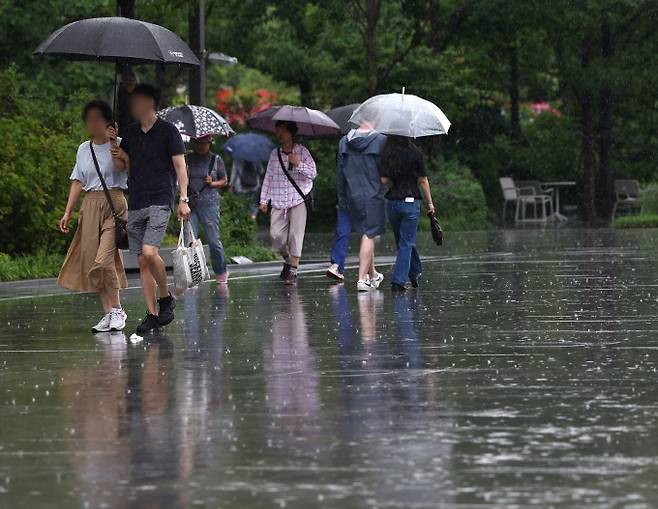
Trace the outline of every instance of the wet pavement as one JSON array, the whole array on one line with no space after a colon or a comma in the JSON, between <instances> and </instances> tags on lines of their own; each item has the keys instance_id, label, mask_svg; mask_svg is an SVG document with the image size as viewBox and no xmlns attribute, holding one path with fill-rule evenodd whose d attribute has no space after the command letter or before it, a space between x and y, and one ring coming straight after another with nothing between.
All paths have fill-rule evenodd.
<instances>
[{"instance_id":1,"label":"wet pavement","mask_svg":"<svg viewBox=\"0 0 658 509\"><path fill-rule=\"evenodd\" d=\"M425 263L422 289L396 297L386 290L358 296L353 285L332 286L309 266L297 288L286 289L271 276L255 274L231 281L227 292L210 283L180 299L175 324L141 344L128 344L122 334L90 335L86 329L97 320L97 301L90 295L13 296L5 287L0 304L0 507L5 508L417 508L649 508L658 506L658 372L658 283L656 279L658 233L548 229L451 235L442 249L425 245L423 252L441 256ZM138 290L128 290L123 301L134 325L143 311ZM311 247L321 253L323 240Z\"/></svg>"}]
</instances>

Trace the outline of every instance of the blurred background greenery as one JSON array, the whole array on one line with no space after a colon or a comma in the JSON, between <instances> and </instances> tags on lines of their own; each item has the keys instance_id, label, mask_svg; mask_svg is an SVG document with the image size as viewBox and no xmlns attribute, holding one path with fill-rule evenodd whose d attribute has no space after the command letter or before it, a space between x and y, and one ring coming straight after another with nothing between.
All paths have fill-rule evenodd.
<instances>
[{"instance_id":1,"label":"blurred background greenery","mask_svg":"<svg viewBox=\"0 0 658 509\"><path fill-rule=\"evenodd\" d=\"M658 35L655 30L658 2L638 0L377 0L270 1L262 0L206 0L207 49L236 56L241 64L231 67L208 65L207 104L228 117L239 131L250 113L274 103L296 103L323 110L360 101L375 93L405 90L437 103L453 123L449 136L418 141L427 161L440 215L447 229L485 229L497 225L502 201L498 178L505 175L521 180L574 180L578 184L564 196L564 202L577 205L577 216L589 225L607 224L613 201L612 182L617 178L635 178L647 186L643 195L646 212L658 212L655 157L657 146ZM66 201L68 178L78 143L85 138L79 118L81 104L91 97L110 98L114 73L111 65L34 59L30 52L54 29L75 19L116 14L114 0L44 0L37 3L11 0L0 3L0 193L0 251L12 255L62 252L68 240L55 230ZM334 225L336 140L308 142L320 167L315 196L318 210L309 228L329 230ZM152 0L120 1L131 4L137 18L162 24L188 40L188 15L196 6L195 0L160 1ZM140 65L134 69L139 81L154 83L163 90L165 105L186 102L187 70ZM241 229L244 213L228 199L223 209L225 243L249 244L255 232ZM234 232L249 231L250 239L235 240Z\"/></svg>"}]
</instances>

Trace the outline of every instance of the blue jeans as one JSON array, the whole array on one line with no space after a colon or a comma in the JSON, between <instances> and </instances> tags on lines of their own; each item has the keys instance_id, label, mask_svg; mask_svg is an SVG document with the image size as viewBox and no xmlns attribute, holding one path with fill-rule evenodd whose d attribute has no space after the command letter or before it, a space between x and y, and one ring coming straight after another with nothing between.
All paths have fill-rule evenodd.
<instances>
[{"instance_id":1,"label":"blue jeans","mask_svg":"<svg viewBox=\"0 0 658 509\"><path fill-rule=\"evenodd\" d=\"M338 265L340 273L344 273L345 267L345 261L352 229L352 222L350 214L346 211L339 208L337 210L337 218L336 235L331 254L331 263Z\"/></svg>"},{"instance_id":2,"label":"blue jeans","mask_svg":"<svg viewBox=\"0 0 658 509\"><path fill-rule=\"evenodd\" d=\"M421 261L416 246L416 238L418 225L420 214L420 199L413 202L407 202L403 200L390 200L387 205L388 217L394 233L398 251L391 279L393 283L404 285L409 278L417 277L421 272Z\"/></svg>"},{"instance_id":3,"label":"blue jeans","mask_svg":"<svg viewBox=\"0 0 658 509\"><path fill-rule=\"evenodd\" d=\"M199 224L202 224L210 250L212 268L216 275L220 275L226 272L226 266L224 250L223 246L219 237L219 210L217 205L204 205L200 204L193 209L190 217L191 223L195 236L199 236Z\"/></svg>"}]
</instances>

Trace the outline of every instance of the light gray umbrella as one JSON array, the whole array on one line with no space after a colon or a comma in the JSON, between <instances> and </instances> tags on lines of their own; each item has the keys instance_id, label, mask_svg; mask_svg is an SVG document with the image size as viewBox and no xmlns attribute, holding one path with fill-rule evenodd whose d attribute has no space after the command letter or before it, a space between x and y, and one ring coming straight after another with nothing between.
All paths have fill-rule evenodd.
<instances>
[{"instance_id":1,"label":"light gray umbrella","mask_svg":"<svg viewBox=\"0 0 658 509\"><path fill-rule=\"evenodd\" d=\"M447 134L451 124L443 112L433 103L414 95L405 94L403 89L403 93L383 94L372 97L363 103L350 117L349 122L357 125L368 124L374 129L382 134L395 135L414 138L434 135Z\"/></svg>"},{"instance_id":2,"label":"light gray umbrella","mask_svg":"<svg viewBox=\"0 0 658 509\"><path fill-rule=\"evenodd\" d=\"M298 134L302 136L314 137L335 136L340 135L340 128L334 121L321 111L299 106L284 105L273 107L258 113L248 120L248 124L253 128L269 132L275 132L275 125L277 121L291 121L296 123L298 127Z\"/></svg>"}]
</instances>

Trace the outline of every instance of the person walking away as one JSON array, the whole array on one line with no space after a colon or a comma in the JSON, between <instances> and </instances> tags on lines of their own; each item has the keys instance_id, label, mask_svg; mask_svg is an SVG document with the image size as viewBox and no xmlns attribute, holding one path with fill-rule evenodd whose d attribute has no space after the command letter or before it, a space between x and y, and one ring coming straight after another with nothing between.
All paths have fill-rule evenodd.
<instances>
[{"instance_id":1,"label":"person walking away","mask_svg":"<svg viewBox=\"0 0 658 509\"><path fill-rule=\"evenodd\" d=\"M142 291L147 309L146 315L135 332L142 334L171 323L174 319L175 299L168 289L165 265L159 253L160 244L164 236L175 199L177 180L180 188L180 196L177 213L180 219L188 220L190 213L187 194L188 179L185 158L185 147L177 127L155 116L159 100L159 91L151 85L141 84L134 88L131 98L131 110L136 122L129 127L119 146L114 148L112 154L114 159L127 165L129 171L128 232L130 251L138 256ZM108 128L110 137L116 137L116 129Z\"/></svg>"},{"instance_id":2,"label":"person walking away","mask_svg":"<svg viewBox=\"0 0 658 509\"><path fill-rule=\"evenodd\" d=\"M388 217L396 239L397 255L391 278L391 287L394 292L405 291L408 279L414 288L418 286L422 268L416 245L416 238L421 206L421 194L424 195L429 212L435 213L428 179L422 154L409 138L389 135L382 157L382 182L389 187L386 196Z\"/></svg>"},{"instance_id":3,"label":"person walking away","mask_svg":"<svg viewBox=\"0 0 658 509\"><path fill-rule=\"evenodd\" d=\"M359 273L357 283L358 291L368 291L378 288L383 279L383 275L375 270L374 242L376 237L384 233L385 223L385 212L384 187L380 179L381 154L387 138L373 130L368 122L356 129L352 130L340 140L337 161L337 179L339 204L343 203L349 213L352 229L360 236ZM343 233L347 228L345 221L342 226ZM332 266L327 272L333 273ZM343 244L347 249L347 240ZM337 241L341 240L337 235Z\"/></svg>"},{"instance_id":4,"label":"person walking away","mask_svg":"<svg viewBox=\"0 0 658 509\"><path fill-rule=\"evenodd\" d=\"M219 224L220 216L220 199L218 190L227 186L227 177L224 163L221 157L211 151L212 141L212 134L191 140L193 152L187 157L190 189L196 194L196 203L191 212L190 218L194 234L198 237L200 224L203 226L210 250L212 267L218 284L226 284L229 275L226 266L224 249L221 241Z\"/></svg>"},{"instance_id":5,"label":"person walking away","mask_svg":"<svg viewBox=\"0 0 658 509\"><path fill-rule=\"evenodd\" d=\"M352 220L348 209L344 203L342 203L339 197L336 208L337 212L336 233L330 257L330 265L327 269L325 275L329 278L342 283L344 279L345 263L350 239L352 231Z\"/></svg>"},{"instance_id":6,"label":"person walking away","mask_svg":"<svg viewBox=\"0 0 658 509\"><path fill-rule=\"evenodd\" d=\"M121 305L119 291L128 286L120 251L116 248L115 235L115 222L93 159L92 149L98 162L99 168L108 188L117 215L125 219L128 210L124 194L128 182L124 163L115 164L111 155L111 140L106 134L107 125L112 122L112 110L106 102L96 100L87 103L84 107L82 117L91 140L83 142L78 148L75 165L70 177L71 185L65 211L59 222L59 229L66 235L70 230L69 223L80 196L84 192L77 228L59 275L58 286L78 291L90 291L98 293L104 316L91 330L95 333L123 330L127 316Z\"/></svg>"},{"instance_id":7,"label":"person walking away","mask_svg":"<svg viewBox=\"0 0 658 509\"><path fill-rule=\"evenodd\" d=\"M305 199L295 188L291 182L291 178L306 197L311 192L314 180L317 174L316 165L308 149L294 140L298 128L295 122L285 121L277 121L275 128L280 147L272 151L267 167L260 196L260 210L266 214L268 210L268 203L271 203L270 235L272 240L272 248L283 257L284 262L280 277L288 286L297 283L297 272L302 252L307 216L307 207Z\"/></svg>"},{"instance_id":8,"label":"person walking away","mask_svg":"<svg viewBox=\"0 0 658 509\"><path fill-rule=\"evenodd\" d=\"M259 211L259 193L261 184L262 164L259 162L255 162L239 160L233 160L231 169L230 186L230 190L236 194L247 206L250 217L255 220Z\"/></svg>"}]
</instances>

